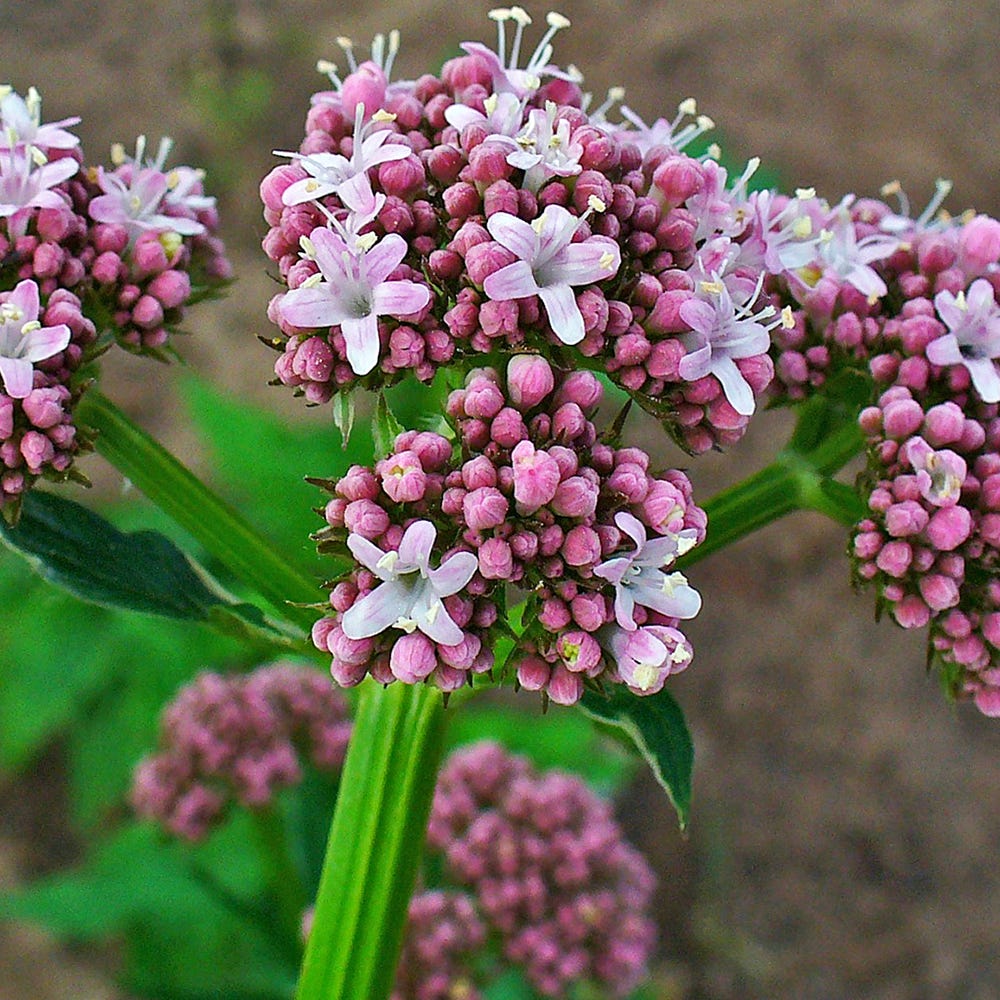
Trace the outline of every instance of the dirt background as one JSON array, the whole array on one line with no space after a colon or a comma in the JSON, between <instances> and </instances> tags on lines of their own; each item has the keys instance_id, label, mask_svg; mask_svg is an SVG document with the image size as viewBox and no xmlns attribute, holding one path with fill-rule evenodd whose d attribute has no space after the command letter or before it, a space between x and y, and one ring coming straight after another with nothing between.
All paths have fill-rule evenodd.
<instances>
[{"instance_id":1,"label":"dirt background","mask_svg":"<svg viewBox=\"0 0 1000 1000\"><path fill-rule=\"evenodd\" d=\"M680 838L661 794L646 780L630 789L621 815L661 874L662 994L665 1000L842 1000L994 1000L1000 996L1000 883L995 856L1000 839L1000 724L946 706L923 670L922 638L872 621L870 597L850 592L842 530L802 514L716 556L692 574L707 606L691 630L697 657L690 671L672 683L689 716L698 749L691 837ZM739 159L757 154L792 186L813 186L832 200L849 191L867 194L898 177L919 211L940 175L956 182L948 207L1000 213L1000 86L996 72L1000 26L997 0L956 5L930 2L859 3L726 2L700 6L598 0L559 7L575 24L557 39L556 60L580 65L593 92L624 82L631 107L650 120L691 94L718 123L725 146ZM269 151L296 146L310 92L322 85L314 61L340 55L334 39L344 33L364 44L377 30L402 29L403 45L395 76L407 77L437 66L460 39L491 39L485 3L421 2L91 2L0 2L0 75L21 90L38 85L48 120L79 112L85 147L96 161L112 141L168 132L178 140L178 162L204 163L224 209L225 233L240 280L228 300L199 310L199 330L186 353L191 365L297 419L307 418L282 392L263 389L271 359L253 338L268 329L262 311L272 288L265 272L256 184L274 162ZM107 959L60 950L35 930L1 928L0 1000L108 1000L116 996ZM72 853L59 822L58 768L48 759L26 781L0 776L0 890ZM702 498L740 477L780 447L788 428L781 416L764 415L735 454L697 460L690 473ZM115 377L115 392L183 448L183 431L169 425L171 393L161 371L128 359Z\"/></svg>"}]
</instances>

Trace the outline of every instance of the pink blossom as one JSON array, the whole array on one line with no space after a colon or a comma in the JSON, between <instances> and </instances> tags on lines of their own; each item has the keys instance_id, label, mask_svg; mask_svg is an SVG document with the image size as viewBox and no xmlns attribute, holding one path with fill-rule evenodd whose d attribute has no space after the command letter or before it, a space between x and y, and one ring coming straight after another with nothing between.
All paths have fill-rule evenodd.
<instances>
[{"instance_id":1,"label":"pink blossom","mask_svg":"<svg viewBox=\"0 0 1000 1000\"><path fill-rule=\"evenodd\" d=\"M957 295L947 290L938 293L934 300L937 311L948 327L949 333L929 343L926 351L928 360L937 365L961 365L966 368L981 399L987 403L1000 402L1000 374L996 362L1000 357L1000 308L995 301L993 286L986 279L978 279L970 286L968 296L960 290Z\"/></svg>"},{"instance_id":2,"label":"pink blossom","mask_svg":"<svg viewBox=\"0 0 1000 1000\"><path fill-rule=\"evenodd\" d=\"M44 328L38 320L40 306L38 286L34 281L27 280L19 283L0 305L0 373L5 391L11 398L24 399L33 389L33 362L46 360L65 349L71 340L71 331L65 323Z\"/></svg>"},{"instance_id":3,"label":"pink blossom","mask_svg":"<svg viewBox=\"0 0 1000 1000\"><path fill-rule=\"evenodd\" d=\"M343 236L327 228L317 228L310 234L307 252L319 266L318 280L288 291L280 302L279 311L284 321L298 327L310 329L340 325L346 344L348 361L356 374L365 375L375 367L379 354L378 318L383 315L401 317L418 313L430 303L431 293L427 287L408 280L387 280L389 275L400 265L408 250L407 242L397 234L388 234L377 242L370 238L361 237L349 245Z\"/></svg>"},{"instance_id":4,"label":"pink blossom","mask_svg":"<svg viewBox=\"0 0 1000 1000\"><path fill-rule=\"evenodd\" d=\"M620 250L615 242L604 237L592 236L582 241L572 242L581 220L559 205L550 205L530 224L506 212L497 212L487 220L487 228L494 239L516 255L519 259L488 275L483 284L484 291L491 299L502 301L538 295L544 306L553 331L562 343L578 344L585 335L584 321L571 288L612 278L618 271L621 261Z\"/></svg>"}]
</instances>

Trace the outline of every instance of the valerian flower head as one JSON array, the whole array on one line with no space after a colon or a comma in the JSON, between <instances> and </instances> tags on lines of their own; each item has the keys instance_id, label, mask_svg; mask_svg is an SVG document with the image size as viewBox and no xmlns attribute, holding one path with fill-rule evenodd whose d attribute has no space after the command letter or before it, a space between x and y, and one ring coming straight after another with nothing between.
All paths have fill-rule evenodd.
<instances>
[{"instance_id":1,"label":"valerian flower head","mask_svg":"<svg viewBox=\"0 0 1000 1000\"><path fill-rule=\"evenodd\" d=\"M621 262L620 249L614 241L598 235L578 242L571 242L582 220L561 206L550 205L530 224L507 212L497 212L488 219L487 228L496 241L520 258L489 275L482 284L486 295L493 300L502 301L537 295L541 300L554 333L564 343L572 345L580 342L585 334L584 321L573 292L573 287L603 281L616 275Z\"/></svg>"},{"instance_id":2,"label":"valerian flower head","mask_svg":"<svg viewBox=\"0 0 1000 1000\"><path fill-rule=\"evenodd\" d=\"M30 87L26 97L22 97L6 85L0 88L0 150L7 150L18 144L36 147L43 151L71 149L79 145L79 138L67 131L65 127L78 124L81 118L73 117L46 124L41 123L41 98L36 88Z\"/></svg>"},{"instance_id":3,"label":"valerian flower head","mask_svg":"<svg viewBox=\"0 0 1000 1000\"><path fill-rule=\"evenodd\" d=\"M638 627L632 615L637 604L671 618L690 619L697 615L701 606L701 597L680 572L667 574L662 571L697 543L697 531L690 529L648 540L645 527L635 516L623 511L615 516L615 525L635 543L635 551L629 555L615 557L594 567L594 574L612 583L615 589L615 617L622 629L633 633Z\"/></svg>"},{"instance_id":4,"label":"valerian flower head","mask_svg":"<svg viewBox=\"0 0 1000 1000\"><path fill-rule=\"evenodd\" d=\"M65 349L71 338L71 331L64 323L44 328L38 320L40 305L38 287L34 281L26 280L19 283L0 306L0 380L7 395L16 399L25 399L33 388L33 362L46 360Z\"/></svg>"},{"instance_id":5,"label":"valerian flower head","mask_svg":"<svg viewBox=\"0 0 1000 1000\"><path fill-rule=\"evenodd\" d=\"M993 286L985 278L972 282L967 295L962 290L955 294L947 290L939 292L934 299L936 310L950 332L928 344L926 352L928 360L937 365L960 365L965 367L980 398L986 403L1000 402L1000 373L996 363L1000 356L1000 306L996 303Z\"/></svg>"},{"instance_id":6,"label":"valerian flower head","mask_svg":"<svg viewBox=\"0 0 1000 1000\"><path fill-rule=\"evenodd\" d=\"M378 325L379 316L401 317L420 312L430 302L431 294L428 287L409 280L388 280L388 276L400 265L408 250L406 239L391 232L377 242L373 233L347 240L348 232L345 228L342 235L323 227L313 230L305 245L307 255L316 262L320 272L301 286L286 293L279 306L282 319L300 328L319 328L339 325L344 335L348 361L356 374L365 375L378 363L380 345Z\"/></svg>"},{"instance_id":7,"label":"valerian flower head","mask_svg":"<svg viewBox=\"0 0 1000 1000\"><path fill-rule=\"evenodd\" d=\"M282 200L285 205L297 205L335 194L348 209L355 212L367 212L373 203L374 196L368 176L368 170L383 163L404 159L414 153L410 146L397 142L387 142L395 133L380 126L392 120L394 116L377 111L368 123L364 123L365 105L359 102L355 110L354 143L351 157L325 152L306 154L275 151L275 155L292 157L310 176L291 184L283 193Z\"/></svg>"},{"instance_id":8,"label":"valerian flower head","mask_svg":"<svg viewBox=\"0 0 1000 1000\"><path fill-rule=\"evenodd\" d=\"M436 643L451 646L463 642L463 633L445 608L442 599L458 593L470 581L478 566L477 556L468 552L454 553L436 569L430 568L430 559L437 532L432 522L424 520L412 523L403 534L398 550L386 552L362 536L351 533L347 542L351 552L360 563L383 582L344 613L342 621L343 632L350 639L362 639L378 635L393 626L411 634L417 629Z\"/></svg>"}]
</instances>

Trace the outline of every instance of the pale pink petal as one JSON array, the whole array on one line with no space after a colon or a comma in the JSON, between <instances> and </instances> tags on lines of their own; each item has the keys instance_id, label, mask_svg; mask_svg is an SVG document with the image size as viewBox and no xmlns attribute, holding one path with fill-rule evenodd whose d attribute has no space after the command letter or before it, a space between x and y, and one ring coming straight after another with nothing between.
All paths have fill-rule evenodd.
<instances>
[{"instance_id":1,"label":"pale pink petal","mask_svg":"<svg viewBox=\"0 0 1000 1000\"><path fill-rule=\"evenodd\" d=\"M307 329L318 329L340 324L347 319L348 313L344 305L337 296L332 286L324 283L315 286L295 289L287 291L278 306L279 313L286 322L296 327Z\"/></svg>"},{"instance_id":2,"label":"pale pink petal","mask_svg":"<svg viewBox=\"0 0 1000 1000\"><path fill-rule=\"evenodd\" d=\"M388 553L377 546L369 540L360 535L353 533L348 536L347 545L352 554L364 567L384 581L396 579L396 573L382 562Z\"/></svg>"},{"instance_id":3,"label":"pale pink petal","mask_svg":"<svg viewBox=\"0 0 1000 1000\"><path fill-rule=\"evenodd\" d=\"M345 269L345 253L349 259L354 259L343 239L327 227L319 227L311 231L309 238L315 250L315 260L321 271L328 278L336 276L351 277Z\"/></svg>"},{"instance_id":4,"label":"pale pink petal","mask_svg":"<svg viewBox=\"0 0 1000 1000\"><path fill-rule=\"evenodd\" d=\"M373 302L375 314L397 317L407 316L418 313L430 302L431 296L429 287L407 280L384 281L374 289Z\"/></svg>"},{"instance_id":5,"label":"pale pink petal","mask_svg":"<svg viewBox=\"0 0 1000 1000\"><path fill-rule=\"evenodd\" d=\"M468 584L478 567L477 557L473 553L461 552L454 554L437 569L428 572L428 578L431 582L435 592L442 598L456 593Z\"/></svg>"},{"instance_id":6,"label":"pale pink petal","mask_svg":"<svg viewBox=\"0 0 1000 1000\"><path fill-rule=\"evenodd\" d=\"M400 542L399 551L400 571L402 566L412 569L420 568L426 570L437 533L436 528L432 522L425 520L413 522L405 531Z\"/></svg>"},{"instance_id":7,"label":"pale pink petal","mask_svg":"<svg viewBox=\"0 0 1000 1000\"><path fill-rule=\"evenodd\" d=\"M338 197L350 211L363 214L370 211L375 198L367 172L362 170L338 184L335 189Z\"/></svg>"},{"instance_id":8,"label":"pale pink petal","mask_svg":"<svg viewBox=\"0 0 1000 1000\"><path fill-rule=\"evenodd\" d=\"M749 384L740 372L734 361L729 356L713 357L711 372L720 382L727 400L736 412L743 416L751 416L755 410L755 402L753 392Z\"/></svg>"},{"instance_id":9,"label":"pale pink petal","mask_svg":"<svg viewBox=\"0 0 1000 1000\"><path fill-rule=\"evenodd\" d=\"M33 366L29 361L19 358L11 358L0 356L0 374L6 394L12 398L23 399L30 393L33 387Z\"/></svg>"},{"instance_id":10,"label":"pale pink petal","mask_svg":"<svg viewBox=\"0 0 1000 1000\"><path fill-rule=\"evenodd\" d=\"M40 305L39 291L35 280L22 280L12 291L8 301L22 313L21 324L37 321Z\"/></svg>"},{"instance_id":11,"label":"pale pink petal","mask_svg":"<svg viewBox=\"0 0 1000 1000\"><path fill-rule=\"evenodd\" d=\"M205 226L196 220L191 219L181 216L176 216L158 215L154 221L160 226L170 229L179 235L184 236L188 236L199 235L205 231Z\"/></svg>"},{"instance_id":12,"label":"pale pink petal","mask_svg":"<svg viewBox=\"0 0 1000 1000\"><path fill-rule=\"evenodd\" d=\"M389 581L381 584L374 590L359 600L345 612L341 621L341 626L346 636L351 639L360 639L372 637L386 631L401 617L408 615L410 610L410 591L404 584L396 581Z\"/></svg>"},{"instance_id":13,"label":"pale pink petal","mask_svg":"<svg viewBox=\"0 0 1000 1000\"><path fill-rule=\"evenodd\" d=\"M105 194L91 200L88 207L88 213L94 221L110 224L120 224L125 222L128 218L121 201L121 195Z\"/></svg>"},{"instance_id":14,"label":"pale pink petal","mask_svg":"<svg viewBox=\"0 0 1000 1000\"><path fill-rule=\"evenodd\" d=\"M494 239L524 261L532 261L539 252L539 238L534 228L528 223L509 213L496 211L487 221L487 229Z\"/></svg>"},{"instance_id":15,"label":"pale pink petal","mask_svg":"<svg viewBox=\"0 0 1000 1000\"><path fill-rule=\"evenodd\" d=\"M38 174L42 187L52 187L74 176L79 170L79 163L74 157L64 157L48 163L39 168Z\"/></svg>"},{"instance_id":16,"label":"pale pink petal","mask_svg":"<svg viewBox=\"0 0 1000 1000\"><path fill-rule=\"evenodd\" d=\"M432 640L442 645L453 646L463 641L465 635L448 613L440 599L434 593L429 585L419 596L411 611L411 615L420 630Z\"/></svg>"},{"instance_id":17,"label":"pale pink petal","mask_svg":"<svg viewBox=\"0 0 1000 1000\"><path fill-rule=\"evenodd\" d=\"M389 137L396 134L387 130L384 130L373 134L363 141L361 153L362 162L365 168L376 166L382 163L396 161L407 158L414 152L407 144L398 141L386 142Z\"/></svg>"},{"instance_id":18,"label":"pale pink petal","mask_svg":"<svg viewBox=\"0 0 1000 1000\"><path fill-rule=\"evenodd\" d=\"M564 344L571 345L579 343L585 337L585 328L583 318L576 301L572 288L568 285L556 285L539 289L538 294L545 308L552 330Z\"/></svg>"},{"instance_id":19,"label":"pale pink petal","mask_svg":"<svg viewBox=\"0 0 1000 1000\"><path fill-rule=\"evenodd\" d=\"M380 346L377 316L373 312L362 318L350 317L340 320L341 328L345 339L347 359L353 371L359 375L365 375L373 369L378 361Z\"/></svg>"},{"instance_id":20,"label":"pale pink petal","mask_svg":"<svg viewBox=\"0 0 1000 1000\"><path fill-rule=\"evenodd\" d=\"M595 567L593 571L595 575L608 581L615 585L619 584L625 573L632 565L632 557L617 557L601 563Z\"/></svg>"},{"instance_id":21,"label":"pale pink petal","mask_svg":"<svg viewBox=\"0 0 1000 1000\"><path fill-rule=\"evenodd\" d=\"M615 517L615 525L630 538L635 544L637 552L642 550L646 544L647 536L645 527L639 519L626 511L620 511Z\"/></svg>"},{"instance_id":22,"label":"pale pink petal","mask_svg":"<svg viewBox=\"0 0 1000 1000\"><path fill-rule=\"evenodd\" d=\"M483 284L484 291L488 297L496 301L503 301L522 298L539 293L540 289L533 275L530 264L523 260L518 260L501 268L486 277Z\"/></svg>"},{"instance_id":23,"label":"pale pink petal","mask_svg":"<svg viewBox=\"0 0 1000 1000\"><path fill-rule=\"evenodd\" d=\"M635 602L631 588L619 585L616 589L614 607L617 622L620 626L628 631L635 631L638 627L633 617Z\"/></svg>"},{"instance_id":24,"label":"pale pink petal","mask_svg":"<svg viewBox=\"0 0 1000 1000\"><path fill-rule=\"evenodd\" d=\"M715 328L717 315L715 309L706 301L692 298L685 301L679 306L679 314L682 320L693 330L709 337Z\"/></svg>"},{"instance_id":25,"label":"pale pink petal","mask_svg":"<svg viewBox=\"0 0 1000 1000\"><path fill-rule=\"evenodd\" d=\"M674 584L672 594L667 594L658 589L644 588L639 599L642 605L667 616L686 620L693 618L699 613L702 603L700 594L693 588L685 584Z\"/></svg>"},{"instance_id":26,"label":"pale pink petal","mask_svg":"<svg viewBox=\"0 0 1000 1000\"><path fill-rule=\"evenodd\" d=\"M709 373L711 369L712 352L711 345L707 343L682 357L678 365L678 374L687 381L693 381L703 377Z\"/></svg>"},{"instance_id":27,"label":"pale pink petal","mask_svg":"<svg viewBox=\"0 0 1000 1000\"><path fill-rule=\"evenodd\" d=\"M71 337L71 332L68 326L63 323L56 326L39 328L32 331L26 336L21 355L26 361L31 362L43 361L62 351L69 344Z\"/></svg>"},{"instance_id":28,"label":"pale pink petal","mask_svg":"<svg viewBox=\"0 0 1000 1000\"><path fill-rule=\"evenodd\" d=\"M365 272L370 286L374 287L385 281L388 276L398 267L406 255L408 247L406 240L397 233L390 233L372 247L365 255Z\"/></svg>"},{"instance_id":29,"label":"pale pink petal","mask_svg":"<svg viewBox=\"0 0 1000 1000\"><path fill-rule=\"evenodd\" d=\"M621 260L619 246L612 240L594 237L584 242L569 244L555 254L545 269L557 270L559 282L575 286L606 280L616 274L620 266Z\"/></svg>"},{"instance_id":30,"label":"pale pink petal","mask_svg":"<svg viewBox=\"0 0 1000 1000\"><path fill-rule=\"evenodd\" d=\"M954 334L947 334L930 342L926 348L927 359L933 364L942 366L960 364L964 363L957 339Z\"/></svg>"},{"instance_id":31,"label":"pale pink petal","mask_svg":"<svg viewBox=\"0 0 1000 1000\"><path fill-rule=\"evenodd\" d=\"M992 360L984 359L965 359L964 363L970 375L976 390L983 402L988 403L1000 402L1000 373L998 373L996 364Z\"/></svg>"}]
</instances>

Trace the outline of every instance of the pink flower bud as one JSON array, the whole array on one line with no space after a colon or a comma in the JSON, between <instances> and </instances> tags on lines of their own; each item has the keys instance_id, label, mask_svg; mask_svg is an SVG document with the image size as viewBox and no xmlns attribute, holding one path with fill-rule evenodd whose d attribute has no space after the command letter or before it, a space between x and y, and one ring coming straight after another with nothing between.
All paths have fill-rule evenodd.
<instances>
[{"instance_id":1,"label":"pink flower bud","mask_svg":"<svg viewBox=\"0 0 1000 1000\"><path fill-rule=\"evenodd\" d=\"M22 401L22 406L25 414L35 427L43 430L51 428L60 423L64 414L63 404L67 395L63 388L34 388ZM12 428L4 433L0 430L0 438L8 438L12 432ZM0 429L6 421L0 418ZM13 410L8 403L8 410Z\"/></svg>"},{"instance_id":2,"label":"pink flower bud","mask_svg":"<svg viewBox=\"0 0 1000 1000\"><path fill-rule=\"evenodd\" d=\"M889 541L881 550L875 562L881 570L890 576L898 578L906 574L912 559L912 549L908 543L901 541Z\"/></svg>"},{"instance_id":3,"label":"pink flower bud","mask_svg":"<svg viewBox=\"0 0 1000 1000\"><path fill-rule=\"evenodd\" d=\"M502 539L493 537L483 542L478 551L479 571L485 579L509 579L513 572L513 555L510 545Z\"/></svg>"},{"instance_id":4,"label":"pink flower bud","mask_svg":"<svg viewBox=\"0 0 1000 1000\"><path fill-rule=\"evenodd\" d=\"M404 159L382 163L378 169L378 178L383 191L390 197L402 199L405 203L424 187L426 177L423 165L418 156L410 155Z\"/></svg>"},{"instance_id":5,"label":"pink flower bud","mask_svg":"<svg viewBox=\"0 0 1000 1000\"><path fill-rule=\"evenodd\" d=\"M514 448L527 437L527 431L520 413L512 407L504 407L493 420L490 429L492 440L504 448Z\"/></svg>"},{"instance_id":6,"label":"pink flower bud","mask_svg":"<svg viewBox=\"0 0 1000 1000\"><path fill-rule=\"evenodd\" d=\"M538 536L532 532L526 531L520 531L512 535L509 540L514 557L523 562L532 562L538 553Z\"/></svg>"},{"instance_id":7,"label":"pink flower bud","mask_svg":"<svg viewBox=\"0 0 1000 1000\"><path fill-rule=\"evenodd\" d=\"M551 367L546 359L538 355L515 355L508 364L506 375L509 396L515 407L524 412L539 404L554 390L554 375Z\"/></svg>"},{"instance_id":8,"label":"pink flower bud","mask_svg":"<svg viewBox=\"0 0 1000 1000\"><path fill-rule=\"evenodd\" d=\"M503 407L504 403L503 394L496 382L482 375L477 375L471 379L465 389L464 406L465 412L468 416L483 419L490 419L497 415Z\"/></svg>"},{"instance_id":9,"label":"pink flower bud","mask_svg":"<svg viewBox=\"0 0 1000 1000\"><path fill-rule=\"evenodd\" d=\"M963 226L959 233L959 243L962 262L964 267L974 275L986 271L989 266L1000 260L1000 221L984 215L977 215Z\"/></svg>"},{"instance_id":10,"label":"pink flower bud","mask_svg":"<svg viewBox=\"0 0 1000 1000\"><path fill-rule=\"evenodd\" d=\"M972 530L972 520L970 512L964 506L956 505L939 509L932 517L926 529L926 533L931 542L938 550L946 552L953 550L967 540Z\"/></svg>"},{"instance_id":11,"label":"pink flower bud","mask_svg":"<svg viewBox=\"0 0 1000 1000\"><path fill-rule=\"evenodd\" d=\"M340 94L342 104L347 117L353 119L356 105L363 104L365 118L369 118L385 104L387 81L382 70L375 62L366 61L344 79Z\"/></svg>"},{"instance_id":12,"label":"pink flower bud","mask_svg":"<svg viewBox=\"0 0 1000 1000\"><path fill-rule=\"evenodd\" d=\"M19 451L30 471L34 474L38 473L45 464L51 461L55 453L53 444L49 437L38 431L32 430L26 432L21 439Z\"/></svg>"},{"instance_id":13,"label":"pink flower bud","mask_svg":"<svg viewBox=\"0 0 1000 1000\"><path fill-rule=\"evenodd\" d=\"M511 453L511 457L514 474L514 495L521 513L528 514L547 504L553 499L560 484L560 472L558 464L543 450L536 450L530 442L525 440L517 444Z\"/></svg>"},{"instance_id":14,"label":"pink flower bud","mask_svg":"<svg viewBox=\"0 0 1000 1000\"><path fill-rule=\"evenodd\" d=\"M931 574L920 578L919 585L920 593L924 600L932 611L941 611L957 605L959 601L959 587L955 580L941 574Z\"/></svg>"},{"instance_id":15,"label":"pink flower bud","mask_svg":"<svg viewBox=\"0 0 1000 1000\"><path fill-rule=\"evenodd\" d=\"M551 669L547 663L538 656L531 655L523 658L519 661L517 669L517 679L522 688L529 691L537 691L543 689L548 682L551 674Z\"/></svg>"},{"instance_id":16,"label":"pink flower bud","mask_svg":"<svg viewBox=\"0 0 1000 1000\"><path fill-rule=\"evenodd\" d=\"M344 525L350 531L370 540L377 538L388 529L390 522L387 512L371 500L361 499L348 504L344 511Z\"/></svg>"},{"instance_id":17,"label":"pink flower bud","mask_svg":"<svg viewBox=\"0 0 1000 1000\"><path fill-rule=\"evenodd\" d=\"M550 504L553 511L563 517L585 518L591 516L595 512L598 498L598 489L594 484L580 476L574 476L559 483Z\"/></svg>"},{"instance_id":18,"label":"pink flower bud","mask_svg":"<svg viewBox=\"0 0 1000 1000\"><path fill-rule=\"evenodd\" d=\"M547 630L553 632L560 631L570 624L571 616L567 605L560 598L549 598L544 601L538 619L539 623Z\"/></svg>"},{"instance_id":19,"label":"pink flower bud","mask_svg":"<svg viewBox=\"0 0 1000 1000\"><path fill-rule=\"evenodd\" d=\"M166 310L177 308L184 304L190 295L191 287L190 278L187 272L175 269L170 269L159 274L151 281L148 287L148 293L156 298Z\"/></svg>"},{"instance_id":20,"label":"pink flower bud","mask_svg":"<svg viewBox=\"0 0 1000 1000\"><path fill-rule=\"evenodd\" d=\"M702 188L704 180L699 163L682 153L667 158L656 169L653 174L653 185L663 197L667 207L677 207Z\"/></svg>"},{"instance_id":21,"label":"pink flower bud","mask_svg":"<svg viewBox=\"0 0 1000 1000\"><path fill-rule=\"evenodd\" d=\"M603 397L603 389L600 382L592 372L584 370L578 370L569 374L558 389L555 400L557 406L570 402L575 403L586 413L598 405Z\"/></svg>"},{"instance_id":22,"label":"pink flower bud","mask_svg":"<svg viewBox=\"0 0 1000 1000\"><path fill-rule=\"evenodd\" d=\"M901 600L893 607L892 612L895 619L900 626L907 629L924 627L930 621L930 610L920 598L914 595L909 595Z\"/></svg>"},{"instance_id":23,"label":"pink flower bud","mask_svg":"<svg viewBox=\"0 0 1000 1000\"><path fill-rule=\"evenodd\" d=\"M456 669L465 671L470 669L480 653L483 642L476 636L468 633L463 635L463 640L455 646L438 646L437 651L440 660L447 665Z\"/></svg>"},{"instance_id":24,"label":"pink flower bud","mask_svg":"<svg viewBox=\"0 0 1000 1000\"><path fill-rule=\"evenodd\" d=\"M576 525L566 534L561 550L563 558L568 565L576 567L596 564L600 560L601 554L600 538L595 530L583 525Z\"/></svg>"},{"instance_id":25,"label":"pink flower bud","mask_svg":"<svg viewBox=\"0 0 1000 1000\"><path fill-rule=\"evenodd\" d=\"M886 528L890 535L899 538L919 534L928 523L929 514L917 501L909 500L901 503L893 504L886 512Z\"/></svg>"},{"instance_id":26,"label":"pink flower bud","mask_svg":"<svg viewBox=\"0 0 1000 1000\"><path fill-rule=\"evenodd\" d=\"M570 671L581 673L591 674L600 665L602 656L601 649L594 637L584 631L571 631L562 635L557 642L556 648L563 662Z\"/></svg>"},{"instance_id":27,"label":"pink flower bud","mask_svg":"<svg viewBox=\"0 0 1000 1000\"><path fill-rule=\"evenodd\" d=\"M432 472L441 471L450 460L452 453L452 443L442 435L432 432L424 431L416 434L407 446L411 450L417 455L425 471Z\"/></svg>"},{"instance_id":28,"label":"pink flower bud","mask_svg":"<svg viewBox=\"0 0 1000 1000\"><path fill-rule=\"evenodd\" d=\"M579 701L583 693L583 677L577 673L570 672L562 663L557 663L552 670L552 674L546 689L550 698L554 703L567 706L575 704Z\"/></svg>"},{"instance_id":29,"label":"pink flower bud","mask_svg":"<svg viewBox=\"0 0 1000 1000\"><path fill-rule=\"evenodd\" d=\"M502 524L506 518L509 508L508 500L492 485L474 489L467 493L463 500L463 512L467 525L474 530L489 530Z\"/></svg>"},{"instance_id":30,"label":"pink flower bud","mask_svg":"<svg viewBox=\"0 0 1000 1000\"><path fill-rule=\"evenodd\" d=\"M379 462L376 467L376 471L380 475L382 488L391 499L397 502L413 502L422 498L426 489L427 477L416 454L411 451L402 451Z\"/></svg>"},{"instance_id":31,"label":"pink flower bud","mask_svg":"<svg viewBox=\"0 0 1000 1000\"><path fill-rule=\"evenodd\" d=\"M437 665L434 643L420 631L415 632L401 636L392 647L389 664L393 676L405 683L415 684L425 680L433 671Z\"/></svg>"},{"instance_id":32,"label":"pink flower bud","mask_svg":"<svg viewBox=\"0 0 1000 1000\"><path fill-rule=\"evenodd\" d=\"M337 493L349 501L364 499L374 500L378 494L378 482L373 472L367 467L355 465L337 482L336 489Z\"/></svg>"}]
</instances>

